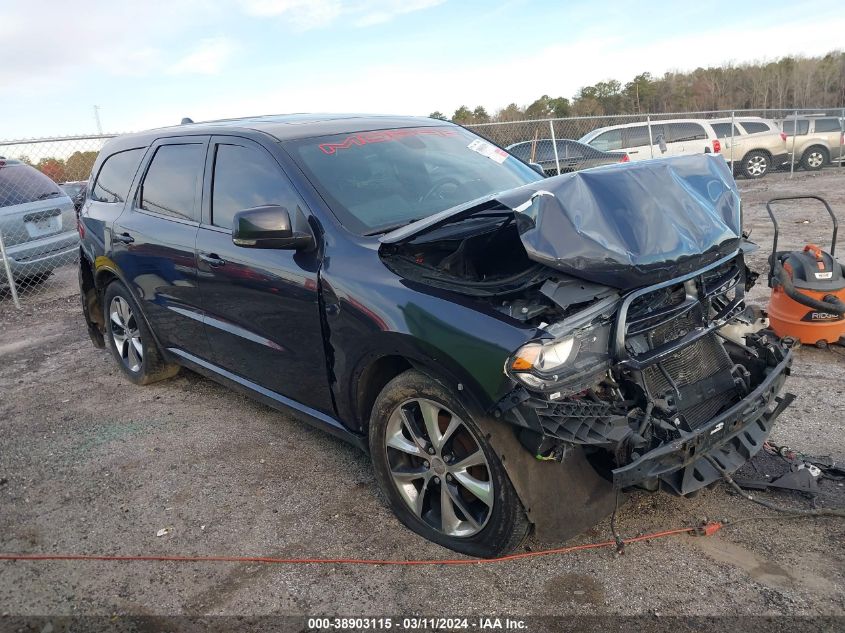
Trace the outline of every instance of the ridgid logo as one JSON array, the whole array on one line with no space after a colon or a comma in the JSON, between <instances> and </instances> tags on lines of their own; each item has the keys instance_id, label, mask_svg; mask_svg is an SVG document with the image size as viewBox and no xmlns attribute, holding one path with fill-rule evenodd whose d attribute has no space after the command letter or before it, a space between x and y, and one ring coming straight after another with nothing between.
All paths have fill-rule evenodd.
<instances>
[{"instance_id":1,"label":"ridgid logo","mask_svg":"<svg viewBox=\"0 0 845 633\"><path fill-rule=\"evenodd\" d=\"M808 322L831 321L838 321L843 319L843 315L833 313L809 311L802 320Z\"/></svg>"},{"instance_id":2,"label":"ridgid logo","mask_svg":"<svg viewBox=\"0 0 845 633\"><path fill-rule=\"evenodd\" d=\"M413 136L429 135L443 137L451 137L456 135L457 131L434 128L425 129L404 129L388 130L354 134L347 137L340 143L324 143L319 145L320 150L327 155L334 155L340 150L368 144L387 142Z\"/></svg>"}]
</instances>

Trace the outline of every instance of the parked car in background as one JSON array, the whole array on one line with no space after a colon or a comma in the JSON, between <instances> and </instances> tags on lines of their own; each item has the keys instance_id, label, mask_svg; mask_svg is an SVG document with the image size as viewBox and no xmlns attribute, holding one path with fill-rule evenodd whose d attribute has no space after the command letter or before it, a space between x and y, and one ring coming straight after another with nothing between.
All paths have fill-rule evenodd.
<instances>
[{"instance_id":1,"label":"parked car in background","mask_svg":"<svg viewBox=\"0 0 845 633\"><path fill-rule=\"evenodd\" d=\"M774 120L768 120L757 117L733 118L733 131L731 128L732 118L710 119L710 124L721 141L722 148L721 152L727 162L733 161L735 171L751 179L760 178L788 161L789 155L786 144L786 136Z\"/></svg>"},{"instance_id":2,"label":"parked car in background","mask_svg":"<svg viewBox=\"0 0 845 633\"><path fill-rule=\"evenodd\" d=\"M841 162L845 157L843 153L845 145L845 127L843 127L843 119L833 116L799 116L786 118L779 121L782 130L786 136L786 147L793 160L807 170L817 170L832 162ZM797 134L793 135L797 125Z\"/></svg>"},{"instance_id":3,"label":"parked car in background","mask_svg":"<svg viewBox=\"0 0 845 633\"><path fill-rule=\"evenodd\" d=\"M654 158L680 156L707 153L719 153L721 149L721 142L707 119L676 119L651 122L651 126L644 122L622 124L595 129L578 140L598 150L608 152L623 151L628 154L630 162Z\"/></svg>"},{"instance_id":4,"label":"parked car in background","mask_svg":"<svg viewBox=\"0 0 845 633\"><path fill-rule=\"evenodd\" d=\"M524 162L529 163L539 164L547 176L610 164L629 161L627 154L623 152L605 152L571 139L558 139L554 142L550 139L539 139L511 144L506 150ZM555 144L558 148L555 156Z\"/></svg>"},{"instance_id":5,"label":"parked car in background","mask_svg":"<svg viewBox=\"0 0 845 633\"><path fill-rule=\"evenodd\" d=\"M17 282L35 281L47 277L54 268L70 262L78 250L79 238L76 227L76 216L73 203L54 181L33 167L16 160L0 158L0 229L12 275Z\"/></svg>"},{"instance_id":6,"label":"parked car in background","mask_svg":"<svg viewBox=\"0 0 845 633\"><path fill-rule=\"evenodd\" d=\"M560 541L578 534L612 512L620 489L636 486L691 494L741 466L760 449L790 397L778 398L791 361L790 349L763 336L720 330L726 325L749 321L743 297L755 279L745 265L739 194L723 159L698 155L589 170L544 179L525 163L460 126L430 118L323 115L279 116L190 124L120 137L107 143L95 162L88 198L80 215L82 308L93 344L107 347L127 380L142 385L173 376L183 365L369 450L375 478L399 521L427 539L472 556L494 556L514 550L534 526L539 538ZM280 458L312 464L293 443Z\"/></svg>"},{"instance_id":7,"label":"parked car in background","mask_svg":"<svg viewBox=\"0 0 845 633\"><path fill-rule=\"evenodd\" d=\"M61 183L60 186L65 193L69 196L74 203L74 206L77 212L81 209L81 207L85 200L86 195L87 181L73 181L69 182Z\"/></svg>"}]
</instances>

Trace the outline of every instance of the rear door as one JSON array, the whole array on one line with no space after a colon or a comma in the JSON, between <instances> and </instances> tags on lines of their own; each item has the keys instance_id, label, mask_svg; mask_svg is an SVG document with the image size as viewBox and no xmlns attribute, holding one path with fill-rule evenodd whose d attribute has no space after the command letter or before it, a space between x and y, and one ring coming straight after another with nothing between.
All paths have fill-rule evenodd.
<instances>
[{"instance_id":1,"label":"rear door","mask_svg":"<svg viewBox=\"0 0 845 633\"><path fill-rule=\"evenodd\" d=\"M212 138L206 169L203 221L197 239L199 273L208 335L213 351L213 362L236 376L322 412L331 413L333 409L329 387L318 294L319 251L303 252L287 250L245 248L232 243L232 219L238 211L262 205L280 205L287 209L292 218L298 213L308 216L308 211L275 158L260 144L240 137L220 136Z\"/></svg>"},{"instance_id":2,"label":"rear door","mask_svg":"<svg viewBox=\"0 0 845 633\"><path fill-rule=\"evenodd\" d=\"M85 239L81 242L88 252L89 259L94 262L96 258L105 254L107 235L110 237L114 222L123 211L134 180L147 146L124 150L111 154L102 162L94 176L91 191L82 207L80 214L81 232Z\"/></svg>"},{"instance_id":3,"label":"rear door","mask_svg":"<svg viewBox=\"0 0 845 633\"><path fill-rule=\"evenodd\" d=\"M114 223L111 240L111 256L146 315L162 347L182 350L205 359L210 353L204 327L198 283L195 246L201 207L202 180L208 142L207 136L161 139L150 147L136 181L128 208Z\"/></svg>"}]
</instances>

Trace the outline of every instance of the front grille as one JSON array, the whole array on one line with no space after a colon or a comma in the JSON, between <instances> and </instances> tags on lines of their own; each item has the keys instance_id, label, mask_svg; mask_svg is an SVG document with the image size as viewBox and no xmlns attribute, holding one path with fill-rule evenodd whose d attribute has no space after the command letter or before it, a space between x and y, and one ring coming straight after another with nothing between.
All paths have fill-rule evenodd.
<instances>
[{"instance_id":1,"label":"front grille","mask_svg":"<svg viewBox=\"0 0 845 633\"><path fill-rule=\"evenodd\" d=\"M743 308L744 278L742 260L736 258L671 285L642 291L630 304L623 323L624 349L634 367L640 369L644 386L652 399L665 399L688 431L697 428L736 400L736 389L732 387L731 371L733 364L718 335L708 329L714 321L724 321ZM702 392L696 390L696 384L719 384L720 392L702 400ZM684 336L689 342L683 344Z\"/></svg>"}]
</instances>

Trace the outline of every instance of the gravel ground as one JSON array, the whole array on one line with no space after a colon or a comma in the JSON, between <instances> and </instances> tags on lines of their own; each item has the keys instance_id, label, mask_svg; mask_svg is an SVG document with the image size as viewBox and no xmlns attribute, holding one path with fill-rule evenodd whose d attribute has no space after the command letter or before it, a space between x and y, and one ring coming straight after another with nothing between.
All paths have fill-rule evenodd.
<instances>
[{"instance_id":1,"label":"gravel ground","mask_svg":"<svg viewBox=\"0 0 845 633\"><path fill-rule=\"evenodd\" d=\"M0 307L0 551L135 554L261 555L284 557L444 558L451 553L408 532L389 512L374 483L365 454L289 416L267 408L186 370L172 380L144 388L125 381L108 354L91 346L80 315L74 270L60 271L39 296L23 297L24 309L16 312L6 297ZM465 567L386 568L327 566L290 567L229 563L0 562L0 613L16 615L130 614L145 615L379 614L478 615L648 614L727 615L764 614L845 615L845 523L833 519L745 522L708 538L672 537L629 546L624 557L606 549L511 563ZM800 348L787 388L799 397L778 421L773 439L807 453L845 459L844 349L824 351ZM748 517L771 513L729 493L720 485L688 500L663 494L634 493L618 518L619 530L626 536L689 525L705 517ZM763 249L751 258L752 266L763 273L772 232L763 203L776 195L811 193L826 196L845 220L845 170L829 169L819 173L773 174L760 181L741 181L747 226ZM822 215L795 207L784 213L782 247L800 247L810 238L825 246L828 224ZM827 505L845 506L845 488L828 481L822 500ZM802 508L811 502L795 493L763 493L767 498ZM609 523L605 521L572 543L608 539ZM752 301L765 306L765 283L754 290ZM548 546L530 540L527 549Z\"/></svg>"}]
</instances>

